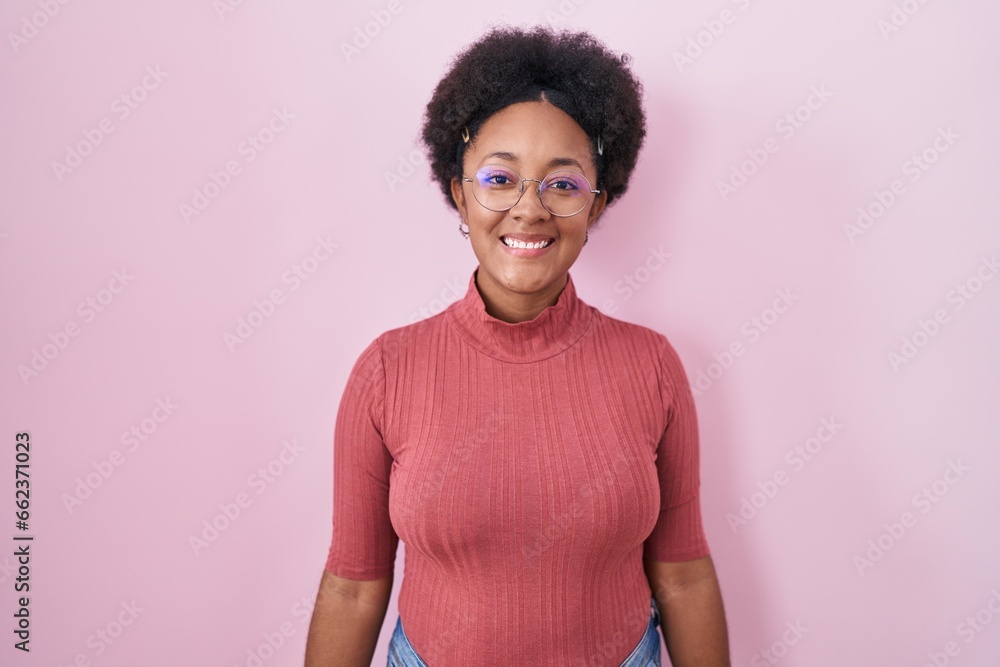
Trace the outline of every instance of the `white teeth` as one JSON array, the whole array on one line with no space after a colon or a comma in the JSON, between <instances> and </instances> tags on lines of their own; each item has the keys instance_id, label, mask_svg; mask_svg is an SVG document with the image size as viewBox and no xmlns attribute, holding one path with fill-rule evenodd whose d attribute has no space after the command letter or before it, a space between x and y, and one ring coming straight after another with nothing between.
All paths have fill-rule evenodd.
<instances>
[{"instance_id":1,"label":"white teeth","mask_svg":"<svg viewBox=\"0 0 1000 667\"><path fill-rule=\"evenodd\" d=\"M517 241L504 237L502 240L508 247L517 248L538 249L546 247L553 242L551 239L546 241L534 243L529 243L522 241Z\"/></svg>"}]
</instances>

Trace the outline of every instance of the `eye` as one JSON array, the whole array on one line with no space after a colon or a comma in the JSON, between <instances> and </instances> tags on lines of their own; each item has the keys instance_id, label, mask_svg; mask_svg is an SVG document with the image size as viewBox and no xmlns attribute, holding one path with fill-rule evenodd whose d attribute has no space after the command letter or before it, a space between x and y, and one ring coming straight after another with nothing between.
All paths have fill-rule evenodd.
<instances>
[{"instance_id":1,"label":"eye","mask_svg":"<svg viewBox=\"0 0 1000 667\"><path fill-rule=\"evenodd\" d=\"M553 174L548 177L545 183L545 188L561 194L570 194L578 191L582 189L590 189L583 186L583 180L578 174L563 172L561 173Z\"/></svg>"},{"instance_id":2,"label":"eye","mask_svg":"<svg viewBox=\"0 0 1000 667\"><path fill-rule=\"evenodd\" d=\"M478 180L480 184L486 187L497 188L502 188L511 187L519 183L518 177L508 170L496 168L486 168L478 173Z\"/></svg>"}]
</instances>

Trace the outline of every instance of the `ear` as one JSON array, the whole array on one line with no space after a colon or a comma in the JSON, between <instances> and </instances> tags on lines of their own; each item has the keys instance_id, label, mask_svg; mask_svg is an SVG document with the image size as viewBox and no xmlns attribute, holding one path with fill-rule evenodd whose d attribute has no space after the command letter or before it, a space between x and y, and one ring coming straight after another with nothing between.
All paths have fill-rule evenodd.
<instances>
[{"instance_id":1,"label":"ear","mask_svg":"<svg viewBox=\"0 0 1000 667\"><path fill-rule=\"evenodd\" d=\"M453 177L451 181L451 196L462 218L467 220L467 216L466 203L463 185L463 181L457 177Z\"/></svg>"},{"instance_id":2,"label":"ear","mask_svg":"<svg viewBox=\"0 0 1000 667\"><path fill-rule=\"evenodd\" d=\"M607 202L607 194L606 190L603 190L595 199L589 212L587 225L588 229L592 226L603 211Z\"/></svg>"}]
</instances>

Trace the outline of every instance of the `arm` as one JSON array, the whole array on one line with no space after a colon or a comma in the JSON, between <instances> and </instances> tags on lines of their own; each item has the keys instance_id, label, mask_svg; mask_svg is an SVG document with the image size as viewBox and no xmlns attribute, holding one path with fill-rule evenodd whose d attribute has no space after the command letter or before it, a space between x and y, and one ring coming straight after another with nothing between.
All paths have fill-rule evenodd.
<instances>
[{"instance_id":1,"label":"arm","mask_svg":"<svg viewBox=\"0 0 1000 667\"><path fill-rule=\"evenodd\" d=\"M727 629L721 593L711 555L694 560L679 562L661 562L644 559L643 564L661 616L661 629L673 667L731 667Z\"/></svg>"},{"instance_id":2,"label":"arm","mask_svg":"<svg viewBox=\"0 0 1000 667\"><path fill-rule=\"evenodd\" d=\"M396 550L398 542L389 514L389 487L393 460L382 438L385 377L380 345L376 339L362 352L351 371L338 411L334 435L333 534L309 629L305 662L306 667L368 667L374 653L391 594Z\"/></svg>"},{"instance_id":3,"label":"arm","mask_svg":"<svg viewBox=\"0 0 1000 667\"><path fill-rule=\"evenodd\" d=\"M696 406L681 360L669 342L664 339L660 349L662 370L660 390L667 417L667 423L658 447L657 462L661 491L660 518L644 546L643 565L661 616L661 627L668 653L675 667L730 667L727 630L720 589L703 526L700 505L700 450Z\"/></svg>"},{"instance_id":4,"label":"arm","mask_svg":"<svg viewBox=\"0 0 1000 667\"><path fill-rule=\"evenodd\" d=\"M304 667L370 667L391 594L393 577L369 581L350 580L336 576L324 570L308 632Z\"/></svg>"}]
</instances>

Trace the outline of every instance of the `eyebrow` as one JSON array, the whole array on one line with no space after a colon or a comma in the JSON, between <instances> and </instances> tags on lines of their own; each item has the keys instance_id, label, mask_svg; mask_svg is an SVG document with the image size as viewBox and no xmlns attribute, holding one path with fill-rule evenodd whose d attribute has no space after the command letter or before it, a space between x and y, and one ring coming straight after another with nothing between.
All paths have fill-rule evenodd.
<instances>
[{"instance_id":1,"label":"eyebrow","mask_svg":"<svg viewBox=\"0 0 1000 667\"><path fill-rule=\"evenodd\" d=\"M548 163L548 167L567 166L576 166L582 171L584 168L577 160L567 157L555 157ZM515 154L505 151L495 151L488 154L483 157L484 161L490 158L498 158L515 163L519 162L519 158Z\"/></svg>"}]
</instances>

